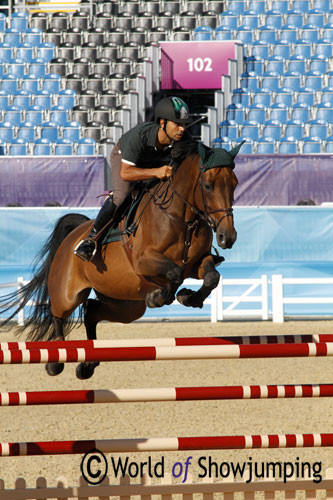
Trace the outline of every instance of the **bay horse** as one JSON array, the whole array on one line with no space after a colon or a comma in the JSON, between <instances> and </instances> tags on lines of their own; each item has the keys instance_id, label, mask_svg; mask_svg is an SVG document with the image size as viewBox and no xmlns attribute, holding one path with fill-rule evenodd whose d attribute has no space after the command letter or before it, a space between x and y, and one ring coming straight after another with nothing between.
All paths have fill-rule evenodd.
<instances>
[{"instance_id":1,"label":"bay horse","mask_svg":"<svg viewBox=\"0 0 333 500\"><path fill-rule=\"evenodd\" d=\"M16 309L3 324L7 322L32 299L35 305L22 327L18 327L19 334L28 329L29 340L63 340L78 320L74 320L72 314L78 306L82 306L80 318L84 323L88 339L96 339L96 325L104 319L113 322L130 323L143 316L147 307L161 307L174 301L177 290L184 280L189 277L203 280L202 287L195 291L184 288L177 293L176 298L182 305L190 307L202 307L205 299L218 284L219 276L216 266L218 259L212 252L213 230L218 244L222 249L231 248L237 237L233 219L233 196L237 181L234 171L234 159L241 145L228 152L222 149L212 149L192 140L185 151L176 144L173 149L173 174L171 180L158 182L154 187L149 188L138 205L136 216L139 221L134 232L121 240L100 246L91 262L84 262L74 255L73 251L78 242L89 234L93 221L80 214L68 214L60 218L38 257L39 266L35 266L33 279L21 289L0 299L0 310L5 311L16 305ZM98 363L81 363L77 368L77 376L82 379L91 377ZM48 375L56 375L63 370L63 363L47 363L46 368ZM96 299L88 298L92 289L96 293Z\"/></svg>"}]
</instances>

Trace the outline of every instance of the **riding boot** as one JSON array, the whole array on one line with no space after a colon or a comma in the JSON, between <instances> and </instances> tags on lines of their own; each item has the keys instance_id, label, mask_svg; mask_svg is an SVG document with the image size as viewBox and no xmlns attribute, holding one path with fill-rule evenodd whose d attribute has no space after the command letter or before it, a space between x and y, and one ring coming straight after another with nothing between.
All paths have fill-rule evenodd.
<instances>
[{"instance_id":1,"label":"riding boot","mask_svg":"<svg viewBox=\"0 0 333 500\"><path fill-rule=\"evenodd\" d=\"M113 216L117 207L113 201L112 196L109 196L105 201L98 214L96 218L93 226L90 233L86 239L80 241L74 250L74 254L84 261L91 261L95 254L97 249L97 242L100 237L96 238L96 237L99 232L109 221Z\"/></svg>"}]
</instances>

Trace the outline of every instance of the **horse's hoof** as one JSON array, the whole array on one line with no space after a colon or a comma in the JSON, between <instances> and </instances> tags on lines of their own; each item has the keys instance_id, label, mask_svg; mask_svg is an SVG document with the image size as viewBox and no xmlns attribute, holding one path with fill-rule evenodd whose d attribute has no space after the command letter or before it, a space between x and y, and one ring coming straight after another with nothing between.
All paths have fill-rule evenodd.
<instances>
[{"instance_id":1,"label":"horse's hoof","mask_svg":"<svg viewBox=\"0 0 333 500\"><path fill-rule=\"evenodd\" d=\"M59 375L64 369L64 363L47 363L45 366L46 372L49 374L47 375L54 376Z\"/></svg>"},{"instance_id":2,"label":"horse's hoof","mask_svg":"<svg viewBox=\"0 0 333 500\"><path fill-rule=\"evenodd\" d=\"M160 300L161 296L160 290L156 290L152 292L147 294L145 302L147 307L152 308L162 307L162 303L161 305L158 301L159 298Z\"/></svg>"},{"instance_id":3,"label":"horse's hoof","mask_svg":"<svg viewBox=\"0 0 333 500\"><path fill-rule=\"evenodd\" d=\"M81 380L85 380L91 378L94 373L95 368L101 363L97 362L94 362L92 363L81 363L77 366L76 370L76 374L77 378Z\"/></svg>"},{"instance_id":4,"label":"horse's hoof","mask_svg":"<svg viewBox=\"0 0 333 500\"><path fill-rule=\"evenodd\" d=\"M178 301L178 302L187 307L202 308L203 306L203 302L201 298L196 295L196 292L192 290L185 288L178 292L176 297Z\"/></svg>"}]
</instances>

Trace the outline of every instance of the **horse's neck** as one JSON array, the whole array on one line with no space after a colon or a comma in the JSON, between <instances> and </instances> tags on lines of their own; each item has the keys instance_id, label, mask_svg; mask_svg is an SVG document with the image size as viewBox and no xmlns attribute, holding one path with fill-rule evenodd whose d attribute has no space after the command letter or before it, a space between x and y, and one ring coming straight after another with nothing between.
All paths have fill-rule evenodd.
<instances>
[{"instance_id":1,"label":"horse's neck","mask_svg":"<svg viewBox=\"0 0 333 500\"><path fill-rule=\"evenodd\" d=\"M199 173L198 163L199 163L199 155L192 155L184 160L178 168L174 175L173 181L173 185L176 191L181 197L176 196L174 197L173 208L179 209L183 204L184 212L189 210L188 206L182 199L182 198L186 200L191 206L195 205L194 194L195 196L195 188L198 181Z\"/></svg>"}]
</instances>

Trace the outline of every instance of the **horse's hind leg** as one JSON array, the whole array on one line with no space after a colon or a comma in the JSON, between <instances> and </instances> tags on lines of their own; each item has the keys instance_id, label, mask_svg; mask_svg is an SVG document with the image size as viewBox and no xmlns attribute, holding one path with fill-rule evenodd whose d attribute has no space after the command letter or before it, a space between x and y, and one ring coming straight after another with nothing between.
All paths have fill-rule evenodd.
<instances>
[{"instance_id":1,"label":"horse's hind leg","mask_svg":"<svg viewBox=\"0 0 333 500\"><path fill-rule=\"evenodd\" d=\"M96 329L98 322L105 320L112 322L130 323L141 317L144 313L146 308L144 301L124 301L113 299L106 297L101 294L97 294L101 300L88 299L84 305L84 322L88 340L96 340ZM98 362L86 363L80 363L77 367L76 374L79 379L86 379L92 376L96 367L101 363Z\"/></svg>"},{"instance_id":2,"label":"horse's hind leg","mask_svg":"<svg viewBox=\"0 0 333 500\"><path fill-rule=\"evenodd\" d=\"M53 317L54 333L55 340L65 340L64 338L63 331L64 321L66 321L62 318ZM55 376L59 374L63 371L64 367L64 363L47 363L45 367L46 370L49 376Z\"/></svg>"}]
</instances>

